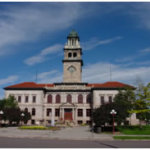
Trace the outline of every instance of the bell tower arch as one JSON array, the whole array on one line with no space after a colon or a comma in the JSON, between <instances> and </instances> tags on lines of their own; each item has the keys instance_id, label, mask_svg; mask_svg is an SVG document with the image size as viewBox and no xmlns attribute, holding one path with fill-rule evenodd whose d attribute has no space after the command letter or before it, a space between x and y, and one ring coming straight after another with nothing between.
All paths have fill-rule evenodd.
<instances>
[{"instance_id":1,"label":"bell tower arch","mask_svg":"<svg viewBox=\"0 0 150 150\"><path fill-rule=\"evenodd\" d=\"M72 30L67 37L67 42L64 48L64 52L63 67L63 72L64 70L63 77L63 82L70 83L80 83L82 80L82 67L83 63L82 58L82 48L80 46L80 40L78 34L75 30Z\"/></svg>"}]
</instances>

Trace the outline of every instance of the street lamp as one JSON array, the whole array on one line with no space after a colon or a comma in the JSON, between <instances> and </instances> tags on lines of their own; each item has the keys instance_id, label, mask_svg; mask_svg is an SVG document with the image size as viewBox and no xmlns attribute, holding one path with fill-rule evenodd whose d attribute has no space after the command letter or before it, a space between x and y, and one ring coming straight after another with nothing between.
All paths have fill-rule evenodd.
<instances>
[{"instance_id":1,"label":"street lamp","mask_svg":"<svg viewBox=\"0 0 150 150\"><path fill-rule=\"evenodd\" d=\"M4 113L1 109L0 114L0 122L2 119L1 118ZM1 122L0 124L1 126Z\"/></svg>"},{"instance_id":2,"label":"street lamp","mask_svg":"<svg viewBox=\"0 0 150 150\"><path fill-rule=\"evenodd\" d=\"M110 113L112 115L113 119L113 134L115 134L115 128L114 121L115 123L114 118L114 117L117 113L113 108Z\"/></svg>"},{"instance_id":3,"label":"street lamp","mask_svg":"<svg viewBox=\"0 0 150 150\"><path fill-rule=\"evenodd\" d=\"M26 115L23 113L21 113L21 126L23 123L23 117Z\"/></svg>"}]
</instances>

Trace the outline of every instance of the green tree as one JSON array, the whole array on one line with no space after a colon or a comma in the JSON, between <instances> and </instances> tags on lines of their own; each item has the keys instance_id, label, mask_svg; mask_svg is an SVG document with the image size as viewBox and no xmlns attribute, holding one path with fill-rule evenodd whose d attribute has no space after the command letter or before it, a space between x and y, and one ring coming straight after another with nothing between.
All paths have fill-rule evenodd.
<instances>
[{"instance_id":1,"label":"green tree","mask_svg":"<svg viewBox=\"0 0 150 150\"><path fill-rule=\"evenodd\" d=\"M17 101L16 101L14 96L8 96L10 97L1 100L0 103L0 110L3 110L4 114L2 115L2 119L6 121L9 121L10 126L14 121L17 124L19 124L20 121L24 121L22 122L27 123L29 119L30 121L31 117L30 113L25 111L21 111L18 105ZM24 117L22 119L21 114L22 113L24 113Z\"/></svg>"},{"instance_id":2,"label":"green tree","mask_svg":"<svg viewBox=\"0 0 150 150\"><path fill-rule=\"evenodd\" d=\"M122 122L125 123L126 123L126 118L130 116L130 112L133 108L133 106L135 99L135 95L133 89L131 89L127 88L127 89L120 91L119 92L115 97L114 100L114 109L116 110L117 114L116 121L119 126Z\"/></svg>"},{"instance_id":3,"label":"green tree","mask_svg":"<svg viewBox=\"0 0 150 150\"><path fill-rule=\"evenodd\" d=\"M114 109L118 113L115 116L115 123L116 121L119 126L122 122L125 123L126 123L126 118L130 116L129 110L130 112L133 108L133 104L135 99L135 95L133 89L126 89L121 91L115 96L114 101L113 103L109 103L102 105L98 108L93 111L93 120L96 125L97 126L101 126L106 124L104 123L111 123L112 125L112 115L110 115L111 110Z\"/></svg>"},{"instance_id":4,"label":"green tree","mask_svg":"<svg viewBox=\"0 0 150 150\"><path fill-rule=\"evenodd\" d=\"M93 116L93 120L95 124L95 125L100 127L101 126L105 126L105 123L111 123L112 121L112 116L110 115L110 111L114 108L114 104L112 103L108 104L106 104L102 105L98 108L93 111L93 115L91 116Z\"/></svg>"},{"instance_id":5,"label":"green tree","mask_svg":"<svg viewBox=\"0 0 150 150\"><path fill-rule=\"evenodd\" d=\"M142 85L144 84L139 84L138 86L135 95L136 93L136 99L134 103L134 107L132 111L129 113L136 113L137 118L140 120L140 126L142 126L142 121L149 121L150 119L149 115L150 117L150 83L148 84L147 85L147 86Z\"/></svg>"}]
</instances>

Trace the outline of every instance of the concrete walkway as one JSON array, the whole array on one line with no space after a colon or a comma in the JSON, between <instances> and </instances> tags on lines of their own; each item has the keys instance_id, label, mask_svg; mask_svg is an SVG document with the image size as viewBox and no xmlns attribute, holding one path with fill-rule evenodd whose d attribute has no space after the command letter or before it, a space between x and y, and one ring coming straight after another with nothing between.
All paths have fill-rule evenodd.
<instances>
[{"instance_id":1,"label":"concrete walkway","mask_svg":"<svg viewBox=\"0 0 150 150\"><path fill-rule=\"evenodd\" d=\"M21 130L16 127L9 127L7 128L0 128L0 137L8 137L25 138L38 138L55 139L61 139L66 140L64 139L71 140L88 140L109 141L107 140L112 141L113 139L111 134L98 134L92 133L89 131L89 127L74 127L70 128L70 127L62 129L57 131L41 130Z\"/></svg>"}]
</instances>

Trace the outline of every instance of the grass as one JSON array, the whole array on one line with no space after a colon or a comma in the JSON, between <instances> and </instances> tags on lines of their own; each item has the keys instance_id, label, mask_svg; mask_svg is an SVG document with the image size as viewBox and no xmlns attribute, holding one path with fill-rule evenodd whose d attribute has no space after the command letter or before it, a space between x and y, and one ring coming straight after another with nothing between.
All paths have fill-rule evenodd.
<instances>
[{"instance_id":1,"label":"grass","mask_svg":"<svg viewBox=\"0 0 150 150\"><path fill-rule=\"evenodd\" d=\"M141 126L126 126L118 127L118 129L122 134L131 135L150 135L150 125L145 125L147 126L142 126L142 128L139 127Z\"/></svg>"},{"instance_id":2,"label":"grass","mask_svg":"<svg viewBox=\"0 0 150 150\"><path fill-rule=\"evenodd\" d=\"M50 130L55 131L61 129L57 127L53 127L51 126L52 127L39 126L22 126L20 127L19 128L19 129L28 130Z\"/></svg>"},{"instance_id":3,"label":"grass","mask_svg":"<svg viewBox=\"0 0 150 150\"><path fill-rule=\"evenodd\" d=\"M150 136L113 136L114 139L127 140L150 140Z\"/></svg>"}]
</instances>

